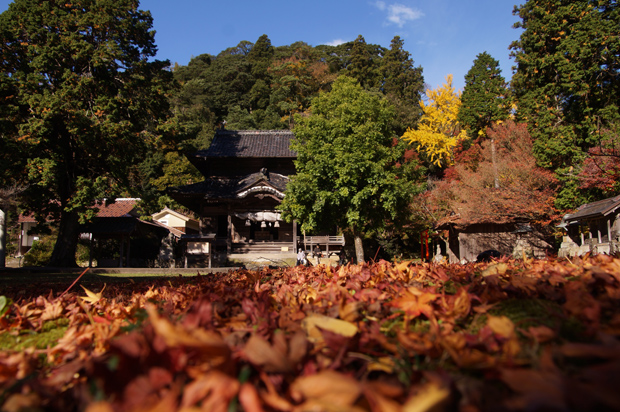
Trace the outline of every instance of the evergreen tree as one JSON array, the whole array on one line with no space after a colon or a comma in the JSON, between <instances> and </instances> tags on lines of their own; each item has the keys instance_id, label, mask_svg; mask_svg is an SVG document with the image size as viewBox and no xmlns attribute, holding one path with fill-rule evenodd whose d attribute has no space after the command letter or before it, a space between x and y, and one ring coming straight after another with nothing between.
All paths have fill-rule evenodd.
<instances>
[{"instance_id":1,"label":"evergreen tree","mask_svg":"<svg viewBox=\"0 0 620 412\"><path fill-rule=\"evenodd\" d=\"M472 67L465 76L465 86L461 96L461 104L457 118L462 127L468 132L469 137L475 140L480 137L486 136L486 130L495 122L505 120L509 117L510 106L507 94L508 90L505 80L502 76L498 61L486 52L477 55Z\"/></svg>"},{"instance_id":2,"label":"evergreen tree","mask_svg":"<svg viewBox=\"0 0 620 412\"><path fill-rule=\"evenodd\" d=\"M534 141L533 149L540 165L555 170L564 185L558 196L557 207L570 208L588 200L587 193L579 192L574 170L578 169L588 149L596 145L600 130L608 128L619 112L620 92L620 7L616 0L576 0L572 1L548 0L529 0L523 5L515 8L514 13L523 20L515 26L524 29L519 40L512 45L517 66L513 81L518 111L518 118L527 121Z\"/></svg>"},{"instance_id":3,"label":"evergreen tree","mask_svg":"<svg viewBox=\"0 0 620 412\"><path fill-rule=\"evenodd\" d=\"M268 82L270 76L268 70L273 60L275 51L270 40L266 34L263 34L254 44L247 56L247 58L251 65L251 73L255 80L259 79Z\"/></svg>"},{"instance_id":4,"label":"evergreen tree","mask_svg":"<svg viewBox=\"0 0 620 412\"><path fill-rule=\"evenodd\" d=\"M49 264L56 266L74 266L80 218L94 215L90 208L96 198L112 197L130 189L128 179L132 167L142 160L146 152L162 142L162 134L158 127L169 112L167 96L172 78L167 68L168 62L150 61L156 54L151 14L137 9L138 3L132 0L86 0L78 3L62 2L41 2L33 0L15 0L0 17L0 37L3 58L0 63L3 82L15 91L13 127L3 138L14 142L28 162L27 166L29 189L26 195L27 207L42 219L49 215L59 219L58 239Z\"/></svg>"},{"instance_id":5,"label":"evergreen tree","mask_svg":"<svg viewBox=\"0 0 620 412\"><path fill-rule=\"evenodd\" d=\"M410 53L403 49L404 43L399 36L395 36L391 43L390 48L385 54L381 63L381 72L383 79L383 85L382 90L395 107L396 117L394 125L395 133L402 136L407 127L415 127L422 113L420 106L418 103L424 91L424 80L421 67L414 67L414 62L410 57Z\"/></svg>"},{"instance_id":6,"label":"evergreen tree","mask_svg":"<svg viewBox=\"0 0 620 412\"><path fill-rule=\"evenodd\" d=\"M364 88L368 90L378 86L378 82L375 63L369 50L368 49L366 41L362 35L358 35L358 37L352 42L352 46L350 50L350 62L347 68L346 75L356 79Z\"/></svg>"}]
</instances>

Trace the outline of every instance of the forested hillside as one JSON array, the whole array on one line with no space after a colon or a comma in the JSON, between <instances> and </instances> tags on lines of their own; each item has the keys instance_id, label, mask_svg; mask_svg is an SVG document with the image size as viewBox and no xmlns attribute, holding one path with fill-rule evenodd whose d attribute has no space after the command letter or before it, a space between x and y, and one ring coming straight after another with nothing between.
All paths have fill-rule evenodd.
<instances>
[{"instance_id":1,"label":"forested hillside","mask_svg":"<svg viewBox=\"0 0 620 412\"><path fill-rule=\"evenodd\" d=\"M254 42L244 41L221 52L216 56L205 54L194 57L187 66L174 65L173 72L181 87L173 100L175 113L188 138L193 138L189 143L197 148L206 146L216 127L224 122L228 129L285 129L294 127L294 114L305 112L310 107L311 99L323 91L327 91L339 75L346 75L355 79L367 90L381 93L389 98L398 111L397 121L393 125L395 134L400 135L406 127L414 126L422 113L418 103L424 91L424 84L421 67L416 67L412 57L404 48L404 42L398 37L394 38L389 48L366 43L361 35L354 41L335 46L322 45L314 47L302 42L297 42L287 46L274 47L266 34Z\"/></svg>"}]
</instances>

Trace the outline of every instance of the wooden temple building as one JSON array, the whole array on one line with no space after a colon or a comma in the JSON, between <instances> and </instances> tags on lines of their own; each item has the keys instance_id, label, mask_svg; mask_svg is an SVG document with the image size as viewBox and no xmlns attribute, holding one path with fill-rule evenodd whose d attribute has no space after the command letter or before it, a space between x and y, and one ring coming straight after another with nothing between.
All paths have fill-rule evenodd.
<instances>
[{"instance_id":1,"label":"wooden temple building","mask_svg":"<svg viewBox=\"0 0 620 412\"><path fill-rule=\"evenodd\" d=\"M289 130L266 131L238 131L218 130L209 148L187 157L205 177L205 181L184 186L169 188L168 192L174 199L200 216L200 236L216 236L213 245L216 253L227 255L255 250L288 253L294 253L300 240L297 222L288 223L282 220L278 207L283 199L289 176L295 173L294 161L297 155L289 147L294 135Z\"/></svg>"}]
</instances>

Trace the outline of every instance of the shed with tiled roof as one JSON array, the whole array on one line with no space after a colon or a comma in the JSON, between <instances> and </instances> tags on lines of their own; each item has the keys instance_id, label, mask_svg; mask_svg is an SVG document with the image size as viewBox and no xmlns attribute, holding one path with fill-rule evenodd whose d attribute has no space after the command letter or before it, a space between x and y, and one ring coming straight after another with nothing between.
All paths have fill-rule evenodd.
<instances>
[{"instance_id":1,"label":"shed with tiled roof","mask_svg":"<svg viewBox=\"0 0 620 412\"><path fill-rule=\"evenodd\" d=\"M587 253L596 254L600 253L613 254L620 252L620 196L616 196L582 205L573 213L565 215L560 226L567 231L558 253L561 257L583 255Z\"/></svg>"}]
</instances>

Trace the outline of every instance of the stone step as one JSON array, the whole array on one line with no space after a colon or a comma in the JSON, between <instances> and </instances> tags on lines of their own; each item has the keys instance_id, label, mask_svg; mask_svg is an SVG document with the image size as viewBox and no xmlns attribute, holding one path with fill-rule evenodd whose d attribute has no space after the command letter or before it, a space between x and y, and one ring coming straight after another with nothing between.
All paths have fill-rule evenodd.
<instances>
[{"instance_id":1,"label":"stone step","mask_svg":"<svg viewBox=\"0 0 620 412\"><path fill-rule=\"evenodd\" d=\"M292 244L289 242L257 242L252 244L246 243L239 243L233 245L233 253L292 253ZM282 250L282 248L285 248L288 247L288 250Z\"/></svg>"}]
</instances>

